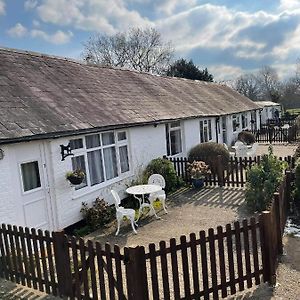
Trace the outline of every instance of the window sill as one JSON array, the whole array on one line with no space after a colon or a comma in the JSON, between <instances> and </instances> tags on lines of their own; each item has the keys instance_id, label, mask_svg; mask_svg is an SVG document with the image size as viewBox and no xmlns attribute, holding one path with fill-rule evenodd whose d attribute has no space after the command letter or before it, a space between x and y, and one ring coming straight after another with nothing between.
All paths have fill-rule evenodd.
<instances>
[{"instance_id":1,"label":"window sill","mask_svg":"<svg viewBox=\"0 0 300 300\"><path fill-rule=\"evenodd\" d=\"M98 191L111 185L121 181L129 178L133 176L134 174L130 171L126 173L121 177L118 177L102 183L92 186L88 186L84 188L77 190L73 187L74 191L73 192L72 200L76 200L80 198L88 195Z\"/></svg>"}]
</instances>

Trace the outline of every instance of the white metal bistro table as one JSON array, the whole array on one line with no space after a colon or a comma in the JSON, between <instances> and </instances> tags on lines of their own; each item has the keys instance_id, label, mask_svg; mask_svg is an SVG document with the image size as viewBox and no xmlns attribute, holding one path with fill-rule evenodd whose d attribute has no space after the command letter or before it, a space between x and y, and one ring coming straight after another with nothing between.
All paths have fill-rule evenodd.
<instances>
[{"instance_id":1,"label":"white metal bistro table","mask_svg":"<svg viewBox=\"0 0 300 300\"><path fill-rule=\"evenodd\" d=\"M253 148L252 147L252 145L249 145L243 144L249 149ZM232 146L231 147L231 148L236 149L239 147L234 145Z\"/></svg>"},{"instance_id":2,"label":"white metal bistro table","mask_svg":"<svg viewBox=\"0 0 300 300\"><path fill-rule=\"evenodd\" d=\"M139 220L141 213L144 207L149 207L157 219L161 219L160 218L156 213L153 206L150 203L146 202L145 201L145 195L157 192L163 189L162 188L162 187L158 185L146 184L144 185L138 185L127 188L126 191L128 194L132 194L139 202L140 204L139 213L137 221Z\"/></svg>"}]
</instances>

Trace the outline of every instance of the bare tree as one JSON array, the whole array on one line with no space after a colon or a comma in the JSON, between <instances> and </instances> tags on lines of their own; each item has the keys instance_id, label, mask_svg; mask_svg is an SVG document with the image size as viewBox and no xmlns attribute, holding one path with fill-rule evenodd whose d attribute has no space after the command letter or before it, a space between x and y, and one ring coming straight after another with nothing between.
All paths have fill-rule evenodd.
<instances>
[{"instance_id":1,"label":"bare tree","mask_svg":"<svg viewBox=\"0 0 300 300\"><path fill-rule=\"evenodd\" d=\"M269 66L263 66L259 71L257 77L260 87L260 94L261 92L260 99L275 101L275 102L279 101L282 96L282 85L280 81L279 80L278 75L275 69Z\"/></svg>"},{"instance_id":2,"label":"bare tree","mask_svg":"<svg viewBox=\"0 0 300 300\"><path fill-rule=\"evenodd\" d=\"M234 83L234 89L235 89L241 94L251 99L252 100L258 100L260 93L260 88L259 83L255 75L253 74L246 74L237 78L235 82Z\"/></svg>"},{"instance_id":3,"label":"bare tree","mask_svg":"<svg viewBox=\"0 0 300 300\"><path fill-rule=\"evenodd\" d=\"M100 64L106 66L112 66L132 69L140 71L155 73L160 74L165 73L174 55L174 51L170 42L164 42L159 32L153 28L139 29L141 28L133 28L128 31L115 34L111 36L105 35L99 35L91 37L84 45L84 51L82 55L85 60L89 63Z\"/></svg>"}]
</instances>

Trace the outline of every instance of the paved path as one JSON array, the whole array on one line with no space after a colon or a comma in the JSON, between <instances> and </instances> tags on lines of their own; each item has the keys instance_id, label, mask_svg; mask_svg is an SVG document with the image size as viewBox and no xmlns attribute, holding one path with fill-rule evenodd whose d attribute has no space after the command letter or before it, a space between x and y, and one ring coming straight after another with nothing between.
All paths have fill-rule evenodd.
<instances>
[{"instance_id":1,"label":"paved path","mask_svg":"<svg viewBox=\"0 0 300 300\"><path fill-rule=\"evenodd\" d=\"M55 300L62 299L57 297L56 297L42 293L33 289L30 289L18 284L13 283L0 278L0 299L3 300L39 300L43 299L44 300Z\"/></svg>"}]
</instances>

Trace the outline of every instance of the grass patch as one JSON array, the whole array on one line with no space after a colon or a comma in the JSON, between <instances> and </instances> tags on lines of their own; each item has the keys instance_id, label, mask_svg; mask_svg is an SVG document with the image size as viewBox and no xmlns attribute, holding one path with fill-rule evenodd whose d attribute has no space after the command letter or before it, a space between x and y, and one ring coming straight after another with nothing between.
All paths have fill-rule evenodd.
<instances>
[{"instance_id":1,"label":"grass patch","mask_svg":"<svg viewBox=\"0 0 300 300\"><path fill-rule=\"evenodd\" d=\"M285 110L291 114L300 114L300 108L294 108L292 109L287 109Z\"/></svg>"}]
</instances>

